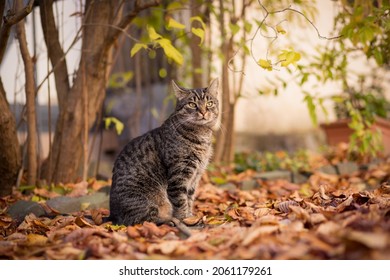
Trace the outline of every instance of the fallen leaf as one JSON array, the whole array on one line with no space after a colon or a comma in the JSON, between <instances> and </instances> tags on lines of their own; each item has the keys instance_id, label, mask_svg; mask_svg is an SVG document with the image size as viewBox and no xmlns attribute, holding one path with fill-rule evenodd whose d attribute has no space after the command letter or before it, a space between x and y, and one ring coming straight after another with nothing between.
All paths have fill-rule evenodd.
<instances>
[{"instance_id":1,"label":"fallen leaf","mask_svg":"<svg viewBox=\"0 0 390 280\"><path fill-rule=\"evenodd\" d=\"M78 216L77 218L76 216L75 223L80 227L93 227L85 218Z\"/></svg>"},{"instance_id":2,"label":"fallen leaf","mask_svg":"<svg viewBox=\"0 0 390 280\"><path fill-rule=\"evenodd\" d=\"M88 183L87 181L83 181L75 184L70 184L66 186L72 189L72 191L67 195L70 197L79 197L87 194L88 192Z\"/></svg>"},{"instance_id":3,"label":"fallen leaf","mask_svg":"<svg viewBox=\"0 0 390 280\"><path fill-rule=\"evenodd\" d=\"M312 213L314 214L310 214L310 219L309 219L312 224L319 224L324 222L328 220L327 219L322 213Z\"/></svg>"},{"instance_id":4,"label":"fallen leaf","mask_svg":"<svg viewBox=\"0 0 390 280\"><path fill-rule=\"evenodd\" d=\"M96 225L101 225L103 222L102 214L99 210L95 209L92 209L91 211L91 215L92 219Z\"/></svg>"},{"instance_id":5,"label":"fallen leaf","mask_svg":"<svg viewBox=\"0 0 390 280\"><path fill-rule=\"evenodd\" d=\"M28 234L27 236L26 245L29 246L44 246L47 242L48 238L45 236L37 234Z\"/></svg>"},{"instance_id":6,"label":"fallen leaf","mask_svg":"<svg viewBox=\"0 0 390 280\"><path fill-rule=\"evenodd\" d=\"M353 197L352 195L350 196L336 207L336 209L338 212L342 212L343 211L348 207L350 206L353 201Z\"/></svg>"},{"instance_id":7,"label":"fallen leaf","mask_svg":"<svg viewBox=\"0 0 390 280\"><path fill-rule=\"evenodd\" d=\"M197 224L202 221L203 216L200 212L199 214L195 216L191 216L184 219L183 218L183 223L189 226L193 226Z\"/></svg>"},{"instance_id":8,"label":"fallen leaf","mask_svg":"<svg viewBox=\"0 0 390 280\"><path fill-rule=\"evenodd\" d=\"M384 233L360 232L362 231L351 231L345 236L350 240L352 240L360 243L370 248L375 249L383 249L387 247L389 243L389 235Z\"/></svg>"},{"instance_id":9,"label":"fallen leaf","mask_svg":"<svg viewBox=\"0 0 390 280\"><path fill-rule=\"evenodd\" d=\"M332 235L336 235L341 231L342 227L337 223L333 221L330 221L323 223L317 228L316 232L321 235L328 236Z\"/></svg>"},{"instance_id":10,"label":"fallen leaf","mask_svg":"<svg viewBox=\"0 0 390 280\"><path fill-rule=\"evenodd\" d=\"M141 236L140 232L139 231L137 226L128 226L127 229L127 233L129 236L129 237L133 238L137 238Z\"/></svg>"},{"instance_id":11,"label":"fallen leaf","mask_svg":"<svg viewBox=\"0 0 390 280\"><path fill-rule=\"evenodd\" d=\"M279 203L276 205L275 206L278 210L284 213L288 213L292 211L291 210L289 207L291 205L295 206L299 205L296 201L288 200L289 201L284 201Z\"/></svg>"},{"instance_id":12,"label":"fallen leaf","mask_svg":"<svg viewBox=\"0 0 390 280\"><path fill-rule=\"evenodd\" d=\"M266 225L262 226L259 226L253 229L249 230L246 237L245 238L242 242L243 247L244 246L248 246L262 235L269 234L276 232L279 228L279 226L275 225Z\"/></svg>"}]
</instances>

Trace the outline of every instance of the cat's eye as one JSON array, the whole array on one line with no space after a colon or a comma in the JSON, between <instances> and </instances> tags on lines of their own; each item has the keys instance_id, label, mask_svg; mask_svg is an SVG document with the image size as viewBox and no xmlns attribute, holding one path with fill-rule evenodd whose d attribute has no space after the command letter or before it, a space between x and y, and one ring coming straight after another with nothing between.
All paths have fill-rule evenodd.
<instances>
[{"instance_id":1,"label":"cat's eye","mask_svg":"<svg viewBox=\"0 0 390 280\"><path fill-rule=\"evenodd\" d=\"M195 109L197 107L196 103L190 102L189 104L188 102L188 107L192 108L190 109Z\"/></svg>"},{"instance_id":2,"label":"cat's eye","mask_svg":"<svg viewBox=\"0 0 390 280\"><path fill-rule=\"evenodd\" d=\"M206 107L211 107L215 104L214 103L213 101L208 101L206 105L208 106Z\"/></svg>"}]
</instances>

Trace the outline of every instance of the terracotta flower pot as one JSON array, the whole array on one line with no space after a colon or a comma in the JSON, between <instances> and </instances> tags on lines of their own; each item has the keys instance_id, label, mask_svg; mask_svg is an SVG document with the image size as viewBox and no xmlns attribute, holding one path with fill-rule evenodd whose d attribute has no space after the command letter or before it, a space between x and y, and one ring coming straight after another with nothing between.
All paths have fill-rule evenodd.
<instances>
[{"instance_id":1,"label":"terracotta flower pot","mask_svg":"<svg viewBox=\"0 0 390 280\"><path fill-rule=\"evenodd\" d=\"M349 138L353 131L348 125L350 119L341 119L328 124L321 124L321 128L324 130L326 137L328 145L334 146L341 142L349 143ZM386 155L390 155L390 120L385 119L381 118L376 118L376 120L372 127L373 130L380 129L382 136L382 140L384 148L384 152Z\"/></svg>"}]
</instances>

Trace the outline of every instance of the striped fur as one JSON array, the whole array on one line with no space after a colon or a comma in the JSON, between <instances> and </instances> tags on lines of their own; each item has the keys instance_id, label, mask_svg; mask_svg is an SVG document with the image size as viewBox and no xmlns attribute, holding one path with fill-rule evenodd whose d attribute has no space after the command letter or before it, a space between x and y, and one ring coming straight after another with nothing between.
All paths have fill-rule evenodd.
<instances>
[{"instance_id":1,"label":"striped fur","mask_svg":"<svg viewBox=\"0 0 390 280\"><path fill-rule=\"evenodd\" d=\"M161 126L141 136L134 139L127 144L116 159L113 170L112 185L110 196L110 218L114 223L128 225L138 224L147 221L158 223L163 223L174 218L181 220L192 215L192 207L195 190L212 154L212 133L217 123L219 110L217 96L218 80L214 80L209 87L198 89L187 89L177 86L173 81L173 86L177 100L175 111Z\"/></svg>"}]
</instances>

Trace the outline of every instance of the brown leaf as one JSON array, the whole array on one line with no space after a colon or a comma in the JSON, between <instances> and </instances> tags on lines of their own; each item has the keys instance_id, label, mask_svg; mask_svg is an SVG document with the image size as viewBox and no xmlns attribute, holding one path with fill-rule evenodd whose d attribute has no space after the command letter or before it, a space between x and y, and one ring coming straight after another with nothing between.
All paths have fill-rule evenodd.
<instances>
[{"instance_id":1,"label":"brown leaf","mask_svg":"<svg viewBox=\"0 0 390 280\"><path fill-rule=\"evenodd\" d=\"M5 229L11 226L12 225L12 221L13 221L11 217L0 217L0 227L4 229Z\"/></svg>"},{"instance_id":2,"label":"brown leaf","mask_svg":"<svg viewBox=\"0 0 390 280\"><path fill-rule=\"evenodd\" d=\"M322 223L328 220L327 219L322 213L312 213L314 214L310 214L310 220L311 224L317 224Z\"/></svg>"},{"instance_id":3,"label":"brown leaf","mask_svg":"<svg viewBox=\"0 0 390 280\"><path fill-rule=\"evenodd\" d=\"M88 182L84 181L83 181L76 184L71 184L67 186L73 189L72 190L68 195L70 197L79 197L87 194L88 192Z\"/></svg>"},{"instance_id":4,"label":"brown leaf","mask_svg":"<svg viewBox=\"0 0 390 280\"><path fill-rule=\"evenodd\" d=\"M136 226L128 226L127 229L127 233L129 236L129 237L133 238L137 238L141 236L141 235L138 229L140 227Z\"/></svg>"},{"instance_id":5,"label":"brown leaf","mask_svg":"<svg viewBox=\"0 0 390 280\"><path fill-rule=\"evenodd\" d=\"M289 205L289 207L291 210L293 214L295 214L297 219L300 219L304 221L304 222L309 221L310 221L310 215L306 210L299 206Z\"/></svg>"},{"instance_id":6,"label":"brown leaf","mask_svg":"<svg viewBox=\"0 0 390 280\"><path fill-rule=\"evenodd\" d=\"M38 195L45 198L51 198L58 197L59 195L58 193L49 191L48 189L44 188L34 188L34 191L33 189L34 194Z\"/></svg>"},{"instance_id":7,"label":"brown leaf","mask_svg":"<svg viewBox=\"0 0 390 280\"><path fill-rule=\"evenodd\" d=\"M333 221L330 221L323 223L317 228L316 232L321 235L328 236L332 235L336 235L340 232L342 228L341 225Z\"/></svg>"},{"instance_id":8,"label":"brown leaf","mask_svg":"<svg viewBox=\"0 0 390 280\"><path fill-rule=\"evenodd\" d=\"M176 232L178 231L176 228L169 226L165 224L161 225L160 227L155 224L156 223L144 222L142 226L139 230L141 236L149 238L154 237L152 236L158 237L162 237L166 235L168 233L174 231L172 232Z\"/></svg>"},{"instance_id":9,"label":"brown leaf","mask_svg":"<svg viewBox=\"0 0 390 280\"><path fill-rule=\"evenodd\" d=\"M49 227L43 223L38 219L36 219L32 221L32 223L33 225L41 228L45 230L49 230Z\"/></svg>"},{"instance_id":10,"label":"brown leaf","mask_svg":"<svg viewBox=\"0 0 390 280\"><path fill-rule=\"evenodd\" d=\"M370 172L371 177L373 177L377 179L381 179L387 176L388 174L387 172L381 169L375 169Z\"/></svg>"},{"instance_id":11,"label":"brown leaf","mask_svg":"<svg viewBox=\"0 0 390 280\"><path fill-rule=\"evenodd\" d=\"M182 243L179 241L166 241L158 244L153 244L150 246L149 247L147 252L150 254L151 253L161 252L162 254L166 255L170 255L175 252L175 251Z\"/></svg>"},{"instance_id":12,"label":"brown leaf","mask_svg":"<svg viewBox=\"0 0 390 280\"><path fill-rule=\"evenodd\" d=\"M350 196L336 207L336 210L339 212L341 212L345 210L345 208L349 207L353 201L353 197L352 195Z\"/></svg>"},{"instance_id":13,"label":"brown leaf","mask_svg":"<svg viewBox=\"0 0 390 280\"><path fill-rule=\"evenodd\" d=\"M202 213L198 213L197 215L188 217L184 219L183 218L183 223L189 226L193 226L197 224L202 221L203 215Z\"/></svg>"},{"instance_id":14,"label":"brown leaf","mask_svg":"<svg viewBox=\"0 0 390 280\"><path fill-rule=\"evenodd\" d=\"M325 200L329 200L331 199L328 195L327 196L325 192L326 192L327 185L322 185L324 184L320 185L319 189L320 197Z\"/></svg>"},{"instance_id":15,"label":"brown leaf","mask_svg":"<svg viewBox=\"0 0 390 280\"><path fill-rule=\"evenodd\" d=\"M93 227L85 218L78 216L77 218L76 216L75 223L80 227Z\"/></svg>"},{"instance_id":16,"label":"brown leaf","mask_svg":"<svg viewBox=\"0 0 390 280\"><path fill-rule=\"evenodd\" d=\"M247 246L249 245L259 238L260 236L270 234L276 232L279 228L279 226L277 225L263 225L265 226L260 226L250 230L249 231L246 236L242 243L243 246Z\"/></svg>"},{"instance_id":17,"label":"brown leaf","mask_svg":"<svg viewBox=\"0 0 390 280\"><path fill-rule=\"evenodd\" d=\"M16 232L12 234L7 237L6 238L7 241L19 242L23 242L27 241L27 237L26 235L21 233Z\"/></svg>"},{"instance_id":18,"label":"brown leaf","mask_svg":"<svg viewBox=\"0 0 390 280\"><path fill-rule=\"evenodd\" d=\"M360 232L362 231L350 231L347 235L346 237L351 240L358 242L372 249L384 249L388 246L389 242L389 235L385 233L362 232Z\"/></svg>"},{"instance_id":19,"label":"brown leaf","mask_svg":"<svg viewBox=\"0 0 390 280\"><path fill-rule=\"evenodd\" d=\"M70 242L74 243L77 242L81 242L88 237L98 232L98 230L97 229L89 228L81 228L73 231L66 236L64 240L66 241L64 242Z\"/></svg>"},{"instance_id":20,"label":"brown leaf","mask_svg":"<svg viewBox=\"0 0 390 280\"><path fill-rule=\"evenodd\" d=\"M258 219L258 222L262 225L268 225L266 224L273 225L278 225L279 223L279 218L277 216L273 215L266 215Z\"/></svg>"},{"instance_id":21,"label":"brown leaf","mask_svg":"<svg viewBox=\"0 0 390 280\"><path fill-rule=\"evenodd\" d=\"M380 195L381 194L390 194L390 183L388 182L384 182L386 183L382 183L378 189L377 191L376 189L376 194Z\"/></svg>"},{"instance_id":22,"label":"brown leaf","mask_svg":"<svg viewBox=\"0 0 390 280\"><path fill-rule=\"evenodd\" d=\"M48 238L45 236L37 234L28 234L27 237L26 245L29 246L44 246L47 242Z\"/></svg>"},{"instance_id":23,"label":"brown leaf","mask_svg":"<svg viewBox=\"0 0 390 280\"><path fill-rule=\"evenodd\" d=\"M99 210L95 209L93 209L89 212L91 212L92 219L96 225L101 225L103 222L102 214Z\"/></svg>"},{"instance_id":24,"label":"brown leaf","mask_svg":"<svg viewBox=\"0 0 390 280\"><path fill-rule=\"evenodd\" d=\"M259 208L255 210L254 213L255 217L257 217L257 218L265 216L269 214L271 210L272 209L266 208Z\"/></svg>"},{"instance_id":25,"label":"brown leaf","mask_svg":"<svg viewBox=\"0 0 390 280\"><path fill-rule=\"evenodd\" d=\"M85 256L85 250L81 249L78 249L71 246L66 246L58 249L50 249L46 250L45 254L51 259L64 260L74 260L83 259Z\"/></svg>"},{"instance_id":26,"label":"brown leaf","mask_svg":"<svg viewBox=\"0 0 390 280\"><path fill-rule=\"evenodd\" d=\"M289 207L291 205L295 206L299 205L296 201L288 200L289 201L284 201L279 203L275 205L276 209L277 209L281 212L286 213L292 212L291 211Z\"/></svg>"}]
</instances>

